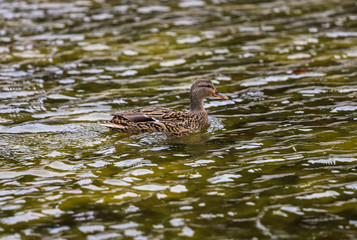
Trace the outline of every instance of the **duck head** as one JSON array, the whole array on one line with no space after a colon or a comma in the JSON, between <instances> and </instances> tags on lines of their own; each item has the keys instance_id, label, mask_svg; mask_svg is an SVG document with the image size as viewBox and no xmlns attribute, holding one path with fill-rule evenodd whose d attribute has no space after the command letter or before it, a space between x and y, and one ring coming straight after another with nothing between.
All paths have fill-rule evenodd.
<instances>
[{"instance_id":1,"label":"duck head","mask_svg":"<svg viewBox=\"0 0 357 240\"><path fill-rule=\"evenodd\" d=\"M220 98L226 100L228 99L228 97L217 91L211 81L206 79L198 79L192 84L190 92L191 110L191 112L201 111L205 111L204 110L203 102L206 97L211 97L211 96Z\"/></svg>"}]
</instances>

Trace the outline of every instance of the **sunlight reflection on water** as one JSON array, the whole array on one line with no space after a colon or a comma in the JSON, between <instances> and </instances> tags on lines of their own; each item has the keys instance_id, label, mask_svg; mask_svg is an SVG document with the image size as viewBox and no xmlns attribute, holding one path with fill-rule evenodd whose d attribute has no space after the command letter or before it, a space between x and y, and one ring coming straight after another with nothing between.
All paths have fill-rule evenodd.
<instances>
[{"instance_id":1,"label":"sunlight reflection on water","mask_svg":"<svg viewBox=\"0 0 357 240\"><path fill-rule=\"evenodd\" d=\"M266 1L262 2L196 1L122 3L111 1L35 2L0 1L0 69L0 210L0 237L6 239L34 238L141 239L220 239L311 238L354 239L356 227L354 216L356 159L356 62L355 1L316 1L296 2ZM210 124L200 132L181 138L176 138L160 133L133 135L114 133L97 124L98 120L110 119L110 113L151 106L167 107L179 110L189 109L189 91L191 83L198 78L211 79L219 91L230 97L227 101L210 98L205 101Z\"/></svg>"}]
</instances>

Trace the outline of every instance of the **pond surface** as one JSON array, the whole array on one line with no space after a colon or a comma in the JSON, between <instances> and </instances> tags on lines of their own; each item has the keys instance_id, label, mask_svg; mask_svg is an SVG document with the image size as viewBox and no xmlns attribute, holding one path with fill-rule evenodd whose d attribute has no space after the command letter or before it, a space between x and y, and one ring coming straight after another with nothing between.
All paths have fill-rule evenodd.
<instances>
[{"instance_id":1,"label":"pond surface","mask_svg":"<svg viewBox=\"0 0 357 240\"><path fill-rule=\"evenodd\" d=\"M0 0L0 239L286 239L355 239L357 231L357 6L353 0L251 1L198 0L188 1L114 1L96 0L60 1ZM211 78L219 91L228 95L231 100L207 99L205 105L209 115L209 126L198 133L181 138L174 138L159 133L136 135L114 133L97 124L97 120L110 119L110 113L150 106L168 107L179 110L189 109L189 86L197 78Z\"/></svg>"}]
</instances>

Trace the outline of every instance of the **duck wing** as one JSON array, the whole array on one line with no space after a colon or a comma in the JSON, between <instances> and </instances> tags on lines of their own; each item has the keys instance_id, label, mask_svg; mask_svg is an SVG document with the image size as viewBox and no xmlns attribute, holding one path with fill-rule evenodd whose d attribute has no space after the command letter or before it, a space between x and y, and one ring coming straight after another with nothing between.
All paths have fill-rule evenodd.
<instances>
[{"instance_id":1,"label":"duck wing","mask_svg":"<svg viewBox=\"0 0 357 240\"><path fill-rule=\"evenodd\" d=\"M122 118L129 121L134 122L148 122L153 121L157 122L166 121L176 121L184 119L189 113L174 110L166 108L143 108L145 109L140 109L132 111L117 113L111 114L115 117Z\"/></svg>"}]
</instances>

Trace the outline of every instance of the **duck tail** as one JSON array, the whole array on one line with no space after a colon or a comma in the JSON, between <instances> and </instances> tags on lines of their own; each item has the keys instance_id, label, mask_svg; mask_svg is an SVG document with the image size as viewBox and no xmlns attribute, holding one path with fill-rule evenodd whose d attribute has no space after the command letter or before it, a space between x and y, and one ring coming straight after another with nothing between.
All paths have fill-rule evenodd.
<instances>
[{"instance_id":1,"label":"duck tail","mask_svg":"<svg viewBox=\"0 0 357 240\"><path fill-rule=\"evenodd\" d=\"M123 131L126 127L120 124L116 124L110 121L98 121L98 125L99 124L103 126L105 126L113 130L117 130L118 131L122 130Z\"/></svg>"}]
</instances>

